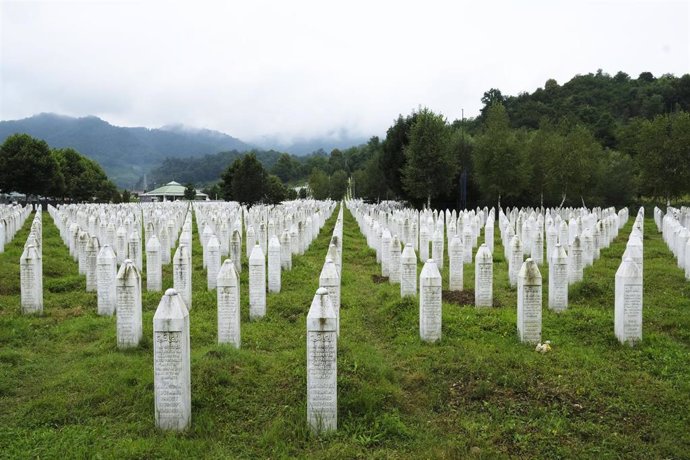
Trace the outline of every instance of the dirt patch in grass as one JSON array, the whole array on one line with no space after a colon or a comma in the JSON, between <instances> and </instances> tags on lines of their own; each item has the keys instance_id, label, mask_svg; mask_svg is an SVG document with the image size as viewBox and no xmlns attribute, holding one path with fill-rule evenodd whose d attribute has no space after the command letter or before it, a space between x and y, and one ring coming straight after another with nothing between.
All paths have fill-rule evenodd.
<instances>
[{"instance_id":1,"label":"dirt patch in grass","mask_svg":"<svg viewBox=\"0 0 690 460\"><path fill-rule=\"evenodd\" d=\"M475 302L475 294L473 289L467 289L469 290L458 291L442 290L442 298L445 302L458 305L474 306ZM493 307L498 307L501 305L495 297L493 303Z\"/></svg>"},{"instance_id":2,"label":"dirt patch in grass","mask_svg":"<svg viewBox=\"0 0 690 460\"><path fill-rule=\"evenodd\" d=\"M79 317L83 316L86 312L82 305L70 308L52 308L48 310L48 315L52 318L57 321L66 320L64 319Z\"/></svg>"},{"instance_id":3,"label":"dirt patch in grass","mask_svg":"<svg viewBox=\"0 0 690 460\"><path fill-rule=\"evenodd\" d=\"M388 283L389 281L389 277L377 275L375 274L373 275L372 276L372 280L375 284L379 284Z\"/></svg>"}]
</instances>

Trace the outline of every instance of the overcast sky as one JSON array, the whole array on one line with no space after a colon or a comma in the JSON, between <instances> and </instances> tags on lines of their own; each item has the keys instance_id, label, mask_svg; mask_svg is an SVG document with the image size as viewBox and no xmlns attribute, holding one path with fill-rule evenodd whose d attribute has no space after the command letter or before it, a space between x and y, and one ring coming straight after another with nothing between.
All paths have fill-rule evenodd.
<instances>
[{"instance_id":1,"label":"overcast sky","mask_svg":"<svg viewBox=\"0 0 690 460\"><path fill-rule=\"evenodd\" d=\"M450 120L479 114L482 94L493 86L510 95L542 87L547 79L554 78L561 84L578 74L593 72L600 68L612 75L621 70L635 77L642 71L680 75L690 72L690 10L687 1L478 1L326 1L192 1L180 2L133 0L113 1L0 1L0 120L15 119L46 111L75 116L96 115L116 125L157 127L174 122L219 130L251 142L263 136L313 137L344 130L355 136L383 135L398 114L407 114L420 105L442 113Z\"/></svg>"}]
</instances>

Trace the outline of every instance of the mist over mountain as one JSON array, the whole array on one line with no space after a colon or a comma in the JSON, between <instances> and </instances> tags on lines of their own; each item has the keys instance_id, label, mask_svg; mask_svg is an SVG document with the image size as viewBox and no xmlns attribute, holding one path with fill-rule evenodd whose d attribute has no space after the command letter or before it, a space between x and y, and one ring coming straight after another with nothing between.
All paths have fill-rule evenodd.
<instances>
[{"instance_id":1,"label":"mist over mountain","mask_svg":"<svg viewBox=\"0 0 690 460\"><path fill-rule=\"evenodd\" d=\"M99 162L109 176L121 187L131 187L141 176L160 164L167 158L190 157L198 157L223 151L235 150L240 151L251 150L253 146L226 134L211 130L190 128L180 125L170 125L157 129L138 127L131 128L114 126L95 116L77 118L49 113L43 113L25 119L6 121L0 121L0 143L13 133L25 133L44 140L53 148L71 147L83 154Z\"/></svg>"},{"instance_id":2,"label":"mist over mountain","mask_svg":"<svg viewBox=\"0 0 690 460\"><path fill-rule=\"evenodd\" d=\"M307 155L321 150L329 154L334 149L345 149L354 146L364 144L370 139L366 137L351 134L346 130L341 129L321 136L311 138L299 137L292 139L283 139L273 136L265 136L253 142L263 148L277 150L299 156Z\"/></svg>"},{"instance_id":3,"label":"mist over mountain","mask_svg":"<svg viewBox=\"0 0 690 460\"><path fill-rule=\"evenodd\" d=\"M156 129L140 127L120 127L94 116L87 116L78 118L50 113L42 113L25 119L0 121L0 143L13 133L25 133L44 140L53 148L72 147L84 155L97 161L116 184L124 188L133 188L144 175L159 167L168 159L181 159L200 158L222 152L243 152L260 148L266 151L280 151L302 156L318 151L331 152L334 148L343 149L366 143L367 138L352 136L345 130L333 131L321 137L287 140L269 136L262 137L254 145L218 131L190 127L180 124L169 124Z\"/></svg>"}]
</instances>

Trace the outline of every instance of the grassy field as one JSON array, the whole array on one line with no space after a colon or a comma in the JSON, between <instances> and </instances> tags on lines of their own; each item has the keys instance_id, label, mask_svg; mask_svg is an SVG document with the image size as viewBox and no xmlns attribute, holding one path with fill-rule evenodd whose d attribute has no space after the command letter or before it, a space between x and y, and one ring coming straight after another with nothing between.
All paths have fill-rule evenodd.
<instances>
[{"instance_id":1,"label":"grassy field","mask_svg":"<svg viewBox=\"0 0 690 460\"><path fill-rule=\"evenodd\" d=\"M585 273L584 281L570 288L571 307L560 315L544 309L543 338L553 341L553 351L543 355L518 342L516 334L516 291L510 289L501 244L496 244L494 289L498 308L484 309L444 303L442 342L424 345L418 338L418 299L401 300L398 285L374 284L371 277L381 271L350 213L345 211L341 322L338 356L338 432L322 436L312 435L306 427L306 314L315 291L335 218L331 218L305 255L294 258L292 271L283 273L283 293L268 295L268 313L263 321L249 322L246 259L242 277L242 349L216 345L215 293L207 291L197 234L194 228L194 300L191 314L192 428L183 434L163 433L154 428L152 318L162 293L144 293L144 341L138 349L125 352L116 349L115 318L96 315L96 293L85 293L85 278L80 276L47 212L44 216L44 266L45 310L43 316L21 316L19 304L19 258L32 218L0 256L0 458L354 458L503 458L689 458L690 452L690 288L649 218L646 222L644 340L635 348L619 345L613 334L614 276L632 224L632 218L611 247ZM473 266L465 265L465 289L473 289ZM171 266L164 269L164 289L172 285ZM542 268L546 305L549 270Z\"/></svg>"}]
</instances>

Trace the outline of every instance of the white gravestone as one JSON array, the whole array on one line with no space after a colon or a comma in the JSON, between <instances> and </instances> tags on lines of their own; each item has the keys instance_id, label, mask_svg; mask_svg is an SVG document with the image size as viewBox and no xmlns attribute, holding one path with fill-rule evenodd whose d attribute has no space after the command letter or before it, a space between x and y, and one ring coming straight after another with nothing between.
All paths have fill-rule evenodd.
<instances>
[{"instance_id":1,"label":"white gravestone","mask_svg":"<svg viewBox=\"0 0 690 460\"><path fill-rule=\"evenodd\" d=\"M239 274L242 270L241 259L241 236L239 230L233 230L230 245L230 257L235 265L236 272Z\"/></svg>"},{"instance_id":2,"label":"white gravestone","mask_svg":"<svg viewBox=\"0 0 690 460\"><path fill-rule=\"evenodd\" d=\"M425 225L422 225L419 234L419 242L420 260L426 261L429 257L429 234L427 229Z\"/></svg>"},{"instance_id":3,"label":"white gravestone","mask_svg":"<svg viewBox=\"0 0 690 460\"><path fill-rule=\"evenodd\" d=\"M488 221L484 229L485 237L485 243L490 252L493 253L494 247L494 221L492 216Z\"/></svg>"},{"instance_id":4,"label":"white gravestone","mask_svg":"<svg viewBox=\"0 0 690 460\"><path fill-rule=\"evenodd\" d=\"M518 294L517 317L517 328L520 340L523 342L535 344L541 342L542 312L542 278L537 265L530 257L523 264L518 275Z\"/></svg>"},{"instance_id":5,"label":"white gravestone","mask_svg":"<svg viewBox=\"0 0 690 460\"><path fill-rule=\"evenodd\" d=\"M531 252L531 257L538 265L542 265L544 257L543 255L544 247L543 234L540 229L537 229L535 233L533 234Z\"/></svg>"},{"instance_id":6,"label":"white gravestone","mask_svg":"<svg viewBox=\"0 0 690 460\"><path fill-rule=\"evenodd\" d=\"M582 251L583 267L587 267L593 265L594 255L594 242L592 232L588 229L584 229L581 240Z\"/></svg>"},{"instance_id":7,"label":"white gravestone","mask_svg":"<svg viewBox=\"0 0 690 460\"><path fill-rule=\"evenodd\" d=\"M463 291L463 266L464 262L463 251L464 251L463 242L457 234L452 236L452 238L449 244L449 291Z\"/></svg>"},{"instance_id":8,"label":"white gravestone","mask_svg":"<svg viewBox=\"0 0 690 460\"><path fill-rule=\"evenodd\" d=\"M157 427L163 430L182 431L189 427L191 423L191 380L190 357L190 332L189 313L180 295L173 289L168 289L160 302L153 318L154 363L155 422Z\"/></svg>"},{"instance_id":9,"label":"white gravestone","mask_svg":"<svg viewBox=\"0 0 690 460\"><path fill-rule=\"evenodd\" d=\"M314 297L307 316L307 418L310 428L316 432L330 431L337 429L337 318L327 290L319 287Z\"/></svg>"},{"instance_id":10,"label":"white gravestone","mask_svg":"<svg viewBox=\"0 0 690 460\"><path fill-rule=\"evenodd\" d=\"M417 295L417 261L415 251L411 244L406 244L401 256L401 297L412 296Z\"/></svg>"},{"instance_id":11,"label":"white gravestone","mask_svg":"<svg viewBox=\"0 0 690 460\"><path fill-rule=\"evenodd\" d=\"M92 292L97 291L97 258L100 250L98 238L94 236L95 237L90 237L86 247L85 271L86 277L86 292Z\"/></svg>"},{"instance_id":12,"label":"white gravestone","mask_svg":"<svg viewBox=\"0 0 690 460\"><path fill-rule=\"evenodd\" d=\"M554 249L558 243L558 234L554 224L547 226L546 235L546 251L547 249L546 258L546 262L550 264L550 259Z\"/></svg>"},{"instance_id":13,"label":"white gravestone","mask_svg":"<svg viewBox=\"0 0 690 460\"><path fill-rule=\"evenodd\" d=\"M127 257L127 234L126 229L122 226L118 226L115 237L115 250L117 257L118 264L121 265Z\"/></svg>"},{"instance_id":14,"label":"white gravestone","mask_svg":"<svg viewBox=\"0 0 690 460\"><path fill-rule=\"evenodd\" d=\"M322 269L319 280L319 287L324 288L328 291L336 317L336 329L339 336L339 322L340 300L340 278L335 265L331 258L327 258Z\"/></svg>"},{"instance_id":15,"label":"white gravestone","mask_svg":"<svg viewBox=\"0 0 690 460\"><path fill-rule=\"evenodd\" d=\"M146 244L147 286L147 291L162 291L162 271L161 250L161 246L157 236L153 233Z\"/></svg>"},{"instance_id":16,"label":"white gravestone","mask_svg":"<svg viewBox=\"0 0 690 460\"><path fill-rule=\"evenodd\" d=\"M643 318L642 314L643 304L643 280L642 271L639 266L630 258L626 258L621 264L615 275L615 314L614 331L616 336L621 343L633 345L642 339L642 324Z\"/></svg>"},{"instance_id":17,"label":"white gravestone","mask_svg":"<svg viewBox=\"0 0 690 460\"><path fill-rule=\"evenodd\" d=\"M420 293L419 314L420 336L421 340L428 342L434 342L440 340L441 336L442 322L442 281L441 276L434 260L430 258L425 264L420 275Z\"/></svg>"},{"instance_id":18,"label":"white gravestone","mask_svg":"<svg viewBox=\"0 0 690 460\"><path fill-rule=\"evenodd\" d=\"M234 264L230 259L226 259L220 269L217 279L217 313L218 343L229 343L240 349L241 340L240 331L240 289L239 278Z\"/></svg>"},{"instance_id":19,"label":"white gravestone","mask_svg":"<svg viewBox=\"0 0 690 460\"><path fill-rule=\"evenodd\" d=\"M20 297L22 312L26 314L39 313L43 312L42 274L40 256L39 252L35 246L30 243L24 250L20 258Z\"/></svg>"},{"instance_id":20,"label":"white gravestone","mask_svg":"<svg viewBox=\"0 0 690 460\"><path fill-rule=\"evenodd\" d=\"M162 226L162 227L159 233L159 241L161 245L161 260L163 265L168 265L171 261L170 253L171 241L172 238L169 234L166 226ZM191 247L191 241L190 244Z\"/></svg>"},{"instance_id":21,"label":"white gravestone","mask_svg":"<svg viewBox=\"0 0 690 460\"><path fill-rule=\"evenodd\" d=\"M86 275L86 247L91 239L90 235L84 231L80 230L77 237L77 261L80 275Z\"/></svg>"},{"instance_id":22,"label":"white gravestone","mask_svg":"<svg viewBox=\"0 0 690 460\"><path fill-rule=\"evenodd\" d=\"M207 283L207 290L213 290L216 286L216 282L221 263L220 243L215 234L211 234L207 242L204 251L206 253Z\"/></svg>"},{"instance_id":23,"label":"white gravestone","mask_svg":"<svg viewBox=\"0 0 690 460\"><path fill-rule=\"evenodd\" d=\"M516 234L510 242L509 257L509 281L511 287L516 287L518 278L518 273L523 263L523 258L522 245L519 238Z\"/></svg>"},{"instance_id":24,"label":"white gravestone","mask_svg":"<svg viewBox=\"0 0 690 460\"><path fill-rule=\"evenodd\" d=\"M475 255L475 307L491 307L493 304L493 260L492 253L485 244L482 244Z\"/></svg>"},{"instance_id":25,"label":"white gravestone","mask_svg":"<svg viewBox=\"0 0 690 460\"><path fill-rule=\"evenodd\" d=\"M142 311L141 288L141 280L140 275L135 265L130 259L126 259L121 266L116 279L116 305L117 327L117 344L119 349L129 348L138 346L142 335Z\"/></svg>"},{"instance_id":26,"label":"white gravestone","mask_svg":"<svg viewBox=\"0 0 690 460\"><path fill-rule=\"evenodd\" d=\"M86 257L87 245L91 238L87 232L81 231L78 234L77 246L78 250L78 270L79 274L86 274Z\"/></svg>"},{"instance_id":27,"label":"white gravestone","mask_svg":"<svg viewBox=\"0 0 690 460\"><path fill-rule=\"evenodd\" d=\"M275 293L279 293L281 290L281 245L277 236L274 235L270 237L268 245L268 256L267 260L268 268L268 292Z\"/></svg>"},{"instance_id":28,"label":"white gravestone","mask_svg":"<svg viewBox=\"0 0 690 460\"><path fill-rule=\"evenodd\" d=\"M101 248L97 257L97 311L99 315L110 316L115 313L117 300L116 293L117 259L115 253L110 245L106 245Z\"/></svg>"},{"instance_id":29,"label":"white gravestone","mask_svg":"<svg viewBox=\"0 0 690 460\"><path fill-rule=\"evenodd\" d=\"M432 258L436 265L438 270L443 270L444 248L444 239L443 232L437 229L433 234L432 243Z\"/></svg>"},{"instance_id":30,"label":"white gravestone","mask_svg":"<svg viewBox=\"0 0 690 460\"><path fill-rule=\"evenodd\" d=\"M390 251L391 237L390 233L387 229L383 231L381 238L381 264L382 276L386 277L390 276Z\"/></svg>"},{"instance_id":31,"label":"white gravestone","mask_svg":"<svg viewBox=\"0 0 690 460\"><path fill-rule=\"evenodd\" d=\"M473 239L473 235L471 230L468 226L463 232L463 264L471 264L472 262Z\"/></svg>"},{"instance_id":32,"label":"white gravestone","mask_svg":"<svg viewBox=\"0 0 690 460\"><path fill-rule=\"evenodd\" d=\"M339 276L340 276L341 272L341 267L338 263L339 257L339 251L336 245L332 243L329 246L329 248L327 253L326 258L331 258L336 266L337 271ZM335 236L332 238L336 238Z\"/></svg>"},{"instance_id":33,"label":"white gravestone","mask_svg":"<svg viewBox=\"0 0 690 460\"><path fill-rule=\"evenodd\" d=\"M190 258L188 246L185 244L180 244L175 252L173 259L173 286L177 293L182 296L183 301L188 310L191 310L192 306L192 282ZM161 251L165 252L166 250L163 246Z\"/></svg>"},{"instance_id":34,"label":"white gravestone","mask_svg":"<svg viewBox=\"0 0 690 460\"><path fill-rule=\"evenodd\" d=\"M135 229L130 235L128 241L128 257L134 262L137 269L141 272L143 269L142 255L141 240L138 232Z\"/></svg>"},{"instance_id":35,"label":"white gravestone","mask_svg":"<svg viewBox=\"0 0 690 460\"><path fill-rule=\"evenodd\" d=\"M264 317L266 313L266 268L265 255L260 245L256 243L249 258L249 312L250 320L252 320Z\"/></svg>"},{"instance_id":36,"label":"white gravestone","mask_svg":"<svg viewBox=\"0 0 690 460\"><path fill-rule=\"evenodd\" d=\"M569 283L572 284L583 280L583 251L580 238L579 236L575 236L572 244L568 253L569 259Z\"/></svg>"},{"instance_id":37,"label":"white gravestone","mask_svg":"<svg viewBox=\"0 0 690 460\"><path fill-rule=\"evenodd\" d=\"M560 244L556 244L551 255L549 263L549 285L548 304L549 308L555 311L562 311L568 308L568 288L569 284L568 265L568 258L564 248Z\"/></svg>"},{"instance_id":38,"label":"white gravestone","mask_svg":"<svg viewBox=\"0 0 690 460\"><path fill-rule=\"evenodd\" d=\"M290 237L288 230L287 229L282 232L280 239L281 249L281 268L285 270L291 270L292 266L292 257Z\"/></svg>"},{"instance_id":39,"label":"white gravestone","mask_svg":"<svg viewBox=\"0 0 690 460\"><path fill-rule=\"evenodd\" d=\"M396 284L400 283L401 277L401 245L398 236L394 235L390 245L389 275L389 282L392 284Z\"/></svg>"}]
</instances>

